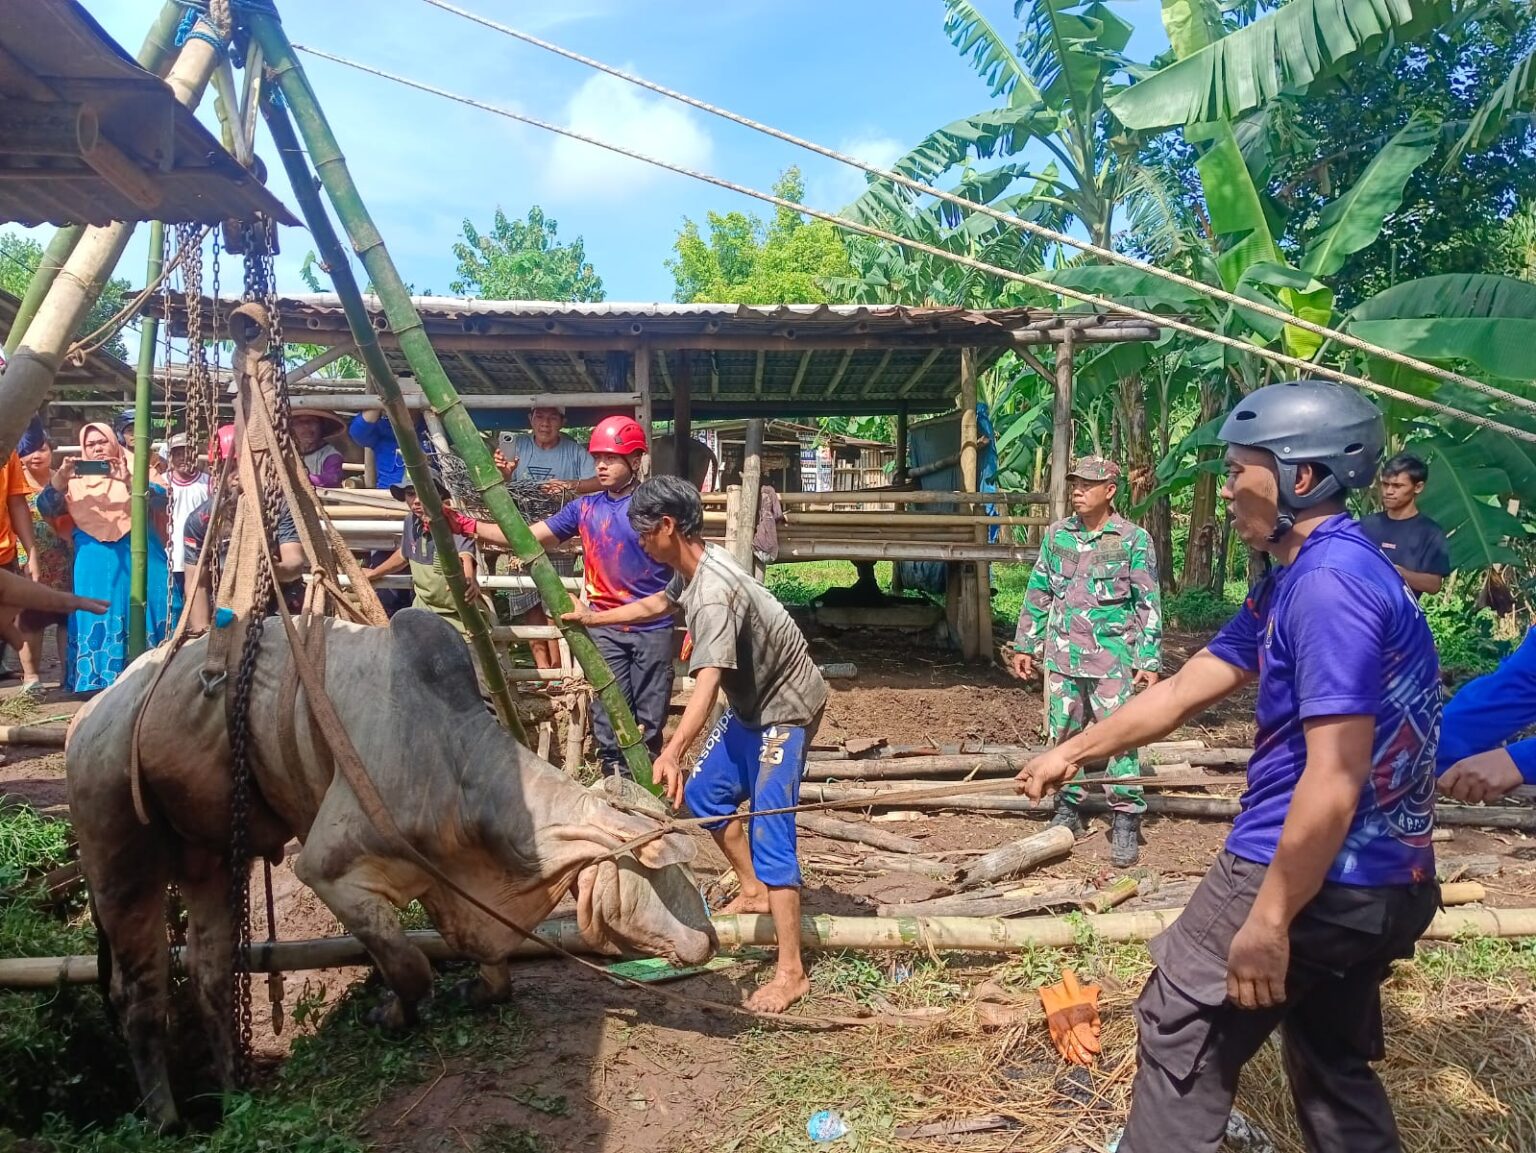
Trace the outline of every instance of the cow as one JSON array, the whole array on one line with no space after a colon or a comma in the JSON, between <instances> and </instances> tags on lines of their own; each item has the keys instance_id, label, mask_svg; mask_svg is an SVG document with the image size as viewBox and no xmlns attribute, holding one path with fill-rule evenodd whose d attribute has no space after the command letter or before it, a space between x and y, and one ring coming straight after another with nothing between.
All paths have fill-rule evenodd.
<instances>
[{"instance_id":1,"label":"cow","mask_svg":"<svg viewBox=\"0 0 1536 1153\"><path fill-rule=\"evenodd\" d=\"M433 613L408 608L381 629L322 619L306 627L303 642L389 816L416 852L517 926L536 926L570 889L576 894L579 932L594 952L619 956L655 955L684 966L704 962L717 946L706 908L687 864L696 847L687 834L670 830L619 856L616 849L661 828L651 816L616 806L516 743L485 709L465 643L450 624ZM231 1009L231 754L226 695L240 679L234 667L223 684L201 637L183 646L150 692L170 649L153 649L78 713L66 738L66 770L70 808L99 929L110 951L112 999L125 1032L147 1113L163 1130L177 1124L165 1049L170 967L165 912L167 886L176 885L187 909L187 970L221 1081L231 1086L236 1069ZM510 997L509 953L524 938L447 887L377 826L342 778L304 691L279 620L265 626L249 692L249 745L254 785L245 827L250 854L277 860L292 837L301 842L294 871L366 947L393 996L375 1011L379 1024L397 1028L411 1025L432 987L432 966L400 929L397 910L418 899L451 949L481 966L461 992L477 1005ZM135 813L128 754L137 728L139 777L147 825Z\"/></svg>"},{"instance_id":2,"label":"cow","mask_svg":"<svg viewBox=\"0 0 1536 1153\"><path fill-rule=\"evenodd\" d=\"M718 478L718 461L713 451L706 444L691 438L688 453L688 480L701 491L712 475ZM680 475L677 469L677 444L674 434L664 434L653 438L651 446L651 467L653 475Z\"/></svg>"}]
</instances>

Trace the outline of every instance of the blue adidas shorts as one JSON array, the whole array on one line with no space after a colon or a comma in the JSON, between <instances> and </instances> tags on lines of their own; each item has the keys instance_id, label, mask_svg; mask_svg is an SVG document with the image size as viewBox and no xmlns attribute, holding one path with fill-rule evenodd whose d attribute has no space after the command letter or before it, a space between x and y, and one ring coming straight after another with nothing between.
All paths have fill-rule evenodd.
<instances>
[{"instance_id":1,"label":"blue adidas shorts","mask_svg":"<svg viewBox=\"0 0 1536 1153\"><path fill-rule=\"evenodd\" d=\"M733 711L728 709L710 734L685 787L685 803L698 818L724 817L735 813L744 801L750 801L751 812L791 807L799 803L800 786L814 725L808 727L776 725L753 729L742 722ZM796 816L792 813L748 818L748 832L753 868L761 882L771 887L798 887L802 880L796 852ZM713 831L725 826L724 820L704 825Z\"/></svg>"}]
</instances>

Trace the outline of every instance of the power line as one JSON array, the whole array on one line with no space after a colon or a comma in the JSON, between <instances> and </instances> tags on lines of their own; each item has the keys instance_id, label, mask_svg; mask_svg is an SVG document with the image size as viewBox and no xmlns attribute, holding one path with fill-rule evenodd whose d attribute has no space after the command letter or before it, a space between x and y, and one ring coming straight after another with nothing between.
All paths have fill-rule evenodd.
<instances>
[{"instance_id":1,"label":"power line","mask_svg":"<svg viewBox=\"0 0 1536 1153\"><path fill-rule=\"evenodd\" d=\"M1117 303L1095 295L944 250L878 228L842 218L778 196L666 161L521 113L490 104L308 46L294 44L294 49L392 82L479 109L741 194L854 231L976 270L1081 301L1108 312L1141 319L1159 327L1172 329L1320 377L1335 380L1482 428L1494 430L1536 444L1536 433L1530 432L1280 352L1207 330L1183 321Z\"/></svg>"},{"instance_id":2,"label":"power line","mask_svg":"<svg viewBox=\"0 0 1536 1153\"><path fill-rule=\"evenodd\" d=\"M723 119L946 202L1024 230L1048 240L1160 278L1232 306L1262 315L1348 347L1536 412L1536 401L1465 375L1371 343L1337 329L1312 322L1259 301L1236 294L1027 220L869 163L651 81L462 8L445 0L422 0L432 6L544 50Z\"/></svg>"}]
</instances>

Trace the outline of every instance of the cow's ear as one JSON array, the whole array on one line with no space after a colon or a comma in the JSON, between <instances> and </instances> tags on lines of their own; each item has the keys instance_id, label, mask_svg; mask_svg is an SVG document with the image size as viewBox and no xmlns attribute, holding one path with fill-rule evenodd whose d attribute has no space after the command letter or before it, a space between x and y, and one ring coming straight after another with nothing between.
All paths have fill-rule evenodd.
<instances>
[{"instance_id":1,"label":"cow's ear","mask_svg":"<svg viewBox=\"0 0 1536 1153\"><path fill-rule=\"evenodd\" d=\"M647 868L658 869L669 865L690 863L697 854L697 846L693 838L682 832L670 832L639 847L635 854L639 862Z\"/></svg>"}]
</instances>

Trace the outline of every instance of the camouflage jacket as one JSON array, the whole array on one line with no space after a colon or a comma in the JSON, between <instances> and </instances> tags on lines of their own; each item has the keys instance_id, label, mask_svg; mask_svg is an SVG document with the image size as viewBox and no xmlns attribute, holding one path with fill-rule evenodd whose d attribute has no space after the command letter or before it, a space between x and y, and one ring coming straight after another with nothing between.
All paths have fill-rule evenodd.
<instances>
[{"instance_id":1,"label":"camouflage jacket","mask_svg":"<svg viewBox=\"0 0 1536 1153\"><path fill-rule=\"evenodd\" d=\"M1029 581L1015 641L1017 651L1043 658L1044 668L1065 675L1087 677L1128 675L1127 671L1158 671L1160 663L1161 611L1154 547L1146 531L1113 513L1097 532L1088 530L1074 514L1050 526L1044 534L1040 553Z\"/></svg>"}]
</instances>

